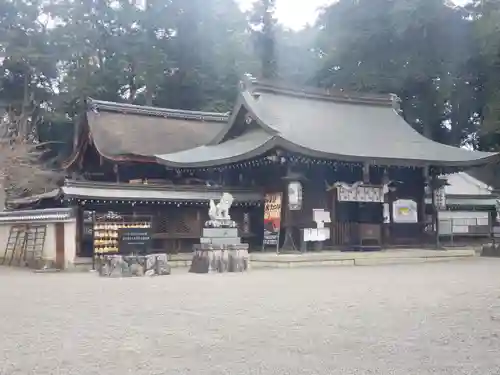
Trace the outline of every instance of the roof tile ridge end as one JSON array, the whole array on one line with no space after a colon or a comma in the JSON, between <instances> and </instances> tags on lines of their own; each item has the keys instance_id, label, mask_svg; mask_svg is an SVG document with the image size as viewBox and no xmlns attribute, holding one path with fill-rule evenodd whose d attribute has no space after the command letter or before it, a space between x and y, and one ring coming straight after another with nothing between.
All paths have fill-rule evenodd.
<instances>
[{"instance_id":1,"label":"roof tile ridge end","mask_svg":"<svg viewBox=\"0 0 500 375\"><path fill-rule=\"evenodd\" d=\"M309 87L301 87L270 81L263 81L253 80L250 85L245 86L246 91L248 91L254 96L266 92L305 98L332 101L336 101L357 104L372 104L392 106L398 109L400 98L396 95L391 93L383 94L352 92L335 89L337 90Z\"/></svg>"},{"instance_id":2,"label":"roof tile ridge end","mask_svg":"<svg viewBox=\"0 0 500 375\"><path fill-rule=\"evenodd\" d=\"M230 112L223 113L219 112L198 111L190 110L168 108L147 106L125 103L113 102L93 99L89 98L88 101L88 110L99 111L99 110L116 112L119 113L145 115L160 117L166 117L199 120L207 120L225 122L230 117Z\"/></svg>"}]
</instances>

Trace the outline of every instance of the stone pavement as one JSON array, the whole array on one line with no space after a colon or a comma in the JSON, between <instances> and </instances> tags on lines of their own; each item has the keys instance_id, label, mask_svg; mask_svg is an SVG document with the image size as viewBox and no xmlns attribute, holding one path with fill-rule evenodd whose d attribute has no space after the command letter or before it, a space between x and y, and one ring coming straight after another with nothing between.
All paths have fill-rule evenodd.
<instances>
[{"instance_id":1,"label":"stone pavement","mask_svg":"<svg viewBox=\"0 0 500 375\"><path fill-rule=\"evenodd\" d=\"M470 374L500 374L500 259L471 258L465 261L366 267L334 267L279 270L255 270L248 273L199 275L178 271L169 277L110 279L87 273L34 274L28 271L0 267L0 374L5 375L84 375L229 374L233 375L260 374L278 375L285 374L381 374L385 375Z\"/></svg>"}]
</instances>

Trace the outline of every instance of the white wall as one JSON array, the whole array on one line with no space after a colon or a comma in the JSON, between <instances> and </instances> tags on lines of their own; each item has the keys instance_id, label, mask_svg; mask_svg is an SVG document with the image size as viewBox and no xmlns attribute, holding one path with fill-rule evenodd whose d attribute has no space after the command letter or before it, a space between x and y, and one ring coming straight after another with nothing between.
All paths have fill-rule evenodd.
<instances>
[{"instance_id":1,"label":"white wall","mask_svg":"<svg viewBox=\"0 0 500 375\"><path fill-rule=\"evenodd\" d=\"M45 243L44 242L43 258L44 260L55 261L56 259L56 252L55 229L55 224L53 223L48 223L47 225Z\"/></svg>"},{"instance_id":2,"label":"white wall","mask_svg":"<svg viewBox=\"0 0 500 375\"><path fill-rule=\"evenodd\" d=\"M65 268L70 268L74 263L76 255L76 220L64 222L64 240ZM56 261L56 246L55 223L49 223L43 222L42 225L47 225L46 230L46 234L42 256L44 260L51 261ZM0 258L3 258L7 244L11 227L19 224L11 223L0 223ZM29 224L37 225L37 222L32 222Z\"/></svg>"},{"instance_id":3,"label":"white wall","mask_svg":"<svg viewBox=\"0 0 500 375\"><path fill-rule=\"evenodd\" d=\"M64 238L64 244L65 248L64 252L65 256L65 268L71 268L74 264L76 256L76 234L77 228L76 221L69 222L64 222L65 227L64 230L65 231Z\"/></svg>"},{"instance_id":4,"label":"white wall","mask_svg":"<svg viewBox=\"0 0 500 375\"><path fill-rule=\"evenodd\" d=\"M488 226L490 219L489 212L483 211L438 211L439 227L439 231L441 235L458 234L465 234L469 233L469 226Z\"/></svg>"},{"instance_id":5,"label":"white wall","mask_svg":"<svg viewBox=\"0 0 500 375\"><path fill-rule=\"evenodd\" d=\"M6 225L0 224L0 258L3 258L4 256L5 251L8 239L10 229L11 225Z\"/></svg>"}]
</instances>

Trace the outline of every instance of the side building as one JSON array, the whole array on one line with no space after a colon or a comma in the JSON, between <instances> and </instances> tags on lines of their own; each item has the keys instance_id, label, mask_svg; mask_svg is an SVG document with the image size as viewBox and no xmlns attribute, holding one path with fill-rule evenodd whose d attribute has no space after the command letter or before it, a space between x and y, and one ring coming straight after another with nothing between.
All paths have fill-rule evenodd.
<instances>
[{"instance_id":1,"label":"side building","mask_svg":"<svg viewBox=\"0 0 500 375\"><path fill-rule=\"evenodd\" d=\"M497 196L492 187L472 176L469 172L460 172L444 176L443 177L446 181L446 185L442 187L436 192L439 200L438 208L439 232L443 240L459 244L481 241L491 236L492 228L496 222ZM426 201L429 211L431 208L431 197L427 196Z\"/></svg>"}]
</instances>

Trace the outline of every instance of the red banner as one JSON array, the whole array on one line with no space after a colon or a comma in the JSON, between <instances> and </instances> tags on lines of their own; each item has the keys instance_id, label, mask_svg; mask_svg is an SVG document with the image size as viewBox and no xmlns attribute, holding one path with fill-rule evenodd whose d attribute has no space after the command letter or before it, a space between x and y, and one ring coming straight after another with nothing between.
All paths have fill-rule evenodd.
<instances>
[{"instance_id":1,"label":"red banner","mask_svg":"<svg viewBox=\"0 0 500 375\"><path fill-rule=\"evenodd\" d=\"M264 235L263 246L279 246L279 240L281 225L282 194L283 193L274 193L270 194L266 194L265 198L264 215Z\"/></svg>"}]
</instances>

